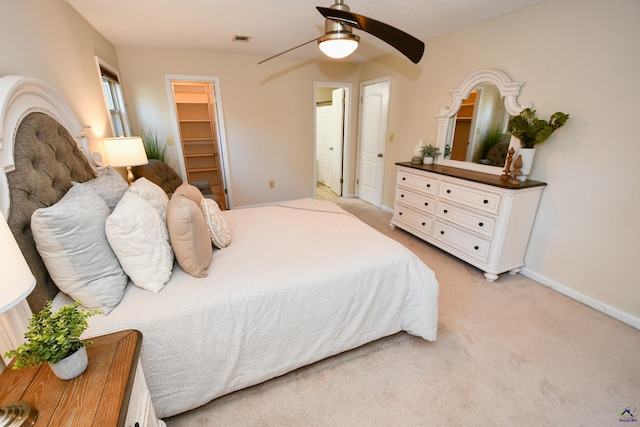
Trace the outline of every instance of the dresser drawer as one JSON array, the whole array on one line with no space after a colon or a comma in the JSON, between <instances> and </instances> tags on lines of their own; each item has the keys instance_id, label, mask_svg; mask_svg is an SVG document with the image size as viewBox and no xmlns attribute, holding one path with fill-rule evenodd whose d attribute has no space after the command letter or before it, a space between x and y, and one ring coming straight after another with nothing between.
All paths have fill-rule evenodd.
<instances>
[{"instance_id":1,"label":"dresser drawer","mask_svg":"<svg viewBox=\"0 0 640 427\"><path fill-rule=\"evenodd\" d=\"M439 194L440 198L452 201L486 212L497 214L499 210L500 200L500 194L477 190L473 188L458 185L445 180L443 180L440 186L440 190Z\"/></svg>"},{"instance_id":2,"label":"dresser drawer","mask_svg":"<svg viewBox=\"0 0 640 427\"><path fill-rule=\"evenodd\" d=\"M490 242L479 237L466 232L453 226L447 224L440 221L435 221L434 238L442 241L452 247L482 262L487 261L491 244Z\"/></svg>"},{"instance_id":3,"label":"dresser drawer","mask_svg":"<svg viewBox=\"0 0 640 427\"><path fill-rule=\"evenodd\" d=\"M403 188L398 187L396 193L396 202L411 206L416 209L423 211L432 215L435 214L435 199L426 195L410 191Z\"/></svg>"},{"instance_id":4,"label":"dresser drawer","mask_svg":"<svg viewBox=\"0 0 640 427\"><path fill-rule=\"evenodd\" d=\"M487 214L478 213L465 209L460 208L455 205L441 201L438 205L438 209L437 216L474 231L490 238L493 237L495 228L496 220L495 218Z\"/></svg>"},{"instance_id":5,"label":"dresser drawer","mask_svg":"<svg viewBox=\"0 0 640 427\"><path fill-rule=\"evenodd\" d=\"M418 175L401 170L399 170L397 176L397 184L403 187L413 189L425 194L436 196L438 187L438 179L423 175Z\"/></svg>"},{"instance_id":6,"label":"dresser drawer","mask_svg":"<svg viewBox=\"0 0 640 427\"><path fill-rule=\"evenodd\" d=\"M401 204L396 204L394 215L394 220L401 222L426 235L430 236L432 233L433 223L434 221L432 216L417 212Z\"/></svg>"}]
</instances>

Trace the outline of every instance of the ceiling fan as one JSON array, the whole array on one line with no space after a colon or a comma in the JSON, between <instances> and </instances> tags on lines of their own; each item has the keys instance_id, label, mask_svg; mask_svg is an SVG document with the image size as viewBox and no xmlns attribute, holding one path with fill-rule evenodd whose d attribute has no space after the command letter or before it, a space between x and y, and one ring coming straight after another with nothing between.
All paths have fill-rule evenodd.
<instances>
[{"instance_id":1,"label":"ceiling fan","mask_svg":"<svg viewBox=\"0 0 640 427\"><path fill-rule=\"evenodd\" d=\"M324 7L315 7L325 18L325 34L263 60L257 64L262 63L310 43L317 41L320 49L328 56L335 58L343 58L353 53L358 46L360 38L352 32L352 28L357 28L378 38L392 46L416 64L420 61L423 55L425 46L423 42L401 30L382 22L357 14L350 12L350 8L341 0L336 0L335 4L328 8Z\"/></svg>"}]
</instances>

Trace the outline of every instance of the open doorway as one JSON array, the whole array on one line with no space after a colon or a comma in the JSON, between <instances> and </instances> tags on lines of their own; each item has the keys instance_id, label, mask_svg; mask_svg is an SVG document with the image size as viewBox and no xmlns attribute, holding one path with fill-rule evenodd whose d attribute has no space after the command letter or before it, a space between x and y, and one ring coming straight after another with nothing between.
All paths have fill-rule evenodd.
<instances>
[{"instance_id":1,"label":"open doorway","mask_svg":"<svg viewBox=\"0 0 640 427\"><path fill-rule=\"evenodd\" d=\"M223 119L221 106L219 82L217 78L213 77L166 75L168 93L175 108L173 109L174 127L179 140L176 148L180 157L179 161L182 178L188 182L204 182L208 184L212 192L218 196L220 206L223 210L230 208L230 197L227 184L228 169Z\"/></svg>"},{"instance_id":2,"label":"open doorway","mask_svg":"<svg viewBox=\"0 0 640 427\"><path fill-rule=\"evenodd\" d=\"M315 176L316 186L315 193L317 198L329 199L333 197L342 197L346 192L346 184L348 180L345 167L348 163L347 155L348 151L348 137L350 84L346 83L324 83L316 82L314 99L315 105Z\"/></svg>"}]
</instances>

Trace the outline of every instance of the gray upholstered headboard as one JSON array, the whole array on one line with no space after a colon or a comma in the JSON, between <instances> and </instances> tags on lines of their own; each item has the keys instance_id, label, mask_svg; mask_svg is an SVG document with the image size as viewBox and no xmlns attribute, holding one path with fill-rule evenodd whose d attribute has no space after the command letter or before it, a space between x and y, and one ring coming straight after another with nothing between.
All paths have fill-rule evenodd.
<instances>
[{"instance_id":1,"label":"gray upholstered headboard","mask_svg":"<svg viewBox=\"0 0 640 427\"><path fill-rule=\"evenodd\" d=\"M84 182L96 176L95 172L68 128L78 128L77 121L64 101L45 84L36 80L8 76L11 81L4 77L0 78L0 96L2 135L0 154L4 174L0 174L2 211L37 281L36 287L27 300L33 312L39 311L59 291L48 274L35 246L30 227L31 214L38 208L49 206L61 199L71 186L71 181ZM6 85L11 85L10 93L5 93Z\"/></svg>"}]
</instances>

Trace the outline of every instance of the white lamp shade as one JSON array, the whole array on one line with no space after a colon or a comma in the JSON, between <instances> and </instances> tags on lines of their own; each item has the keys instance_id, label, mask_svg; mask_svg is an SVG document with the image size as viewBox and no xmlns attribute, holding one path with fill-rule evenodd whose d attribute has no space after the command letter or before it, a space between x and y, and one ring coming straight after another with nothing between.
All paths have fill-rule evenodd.
<instances>
[{"instance_id":1,"label":"white lamp shade","mask_svg":"<svg viewBox=\"0 0 640 427\"><path fill-rule=\"evenodd\" d=\"M15 306L27 297L35 287L36 280L26 262L20 249L14 237L9 228L4 216L0 215L0 237L2 244L0 251L0 313L4 313Z\"/></svg>"},{"instance_id":2,"label":"white lamp shade","mask_svg":"<svg viewBox=\"0 0 640 427\"><path fill-rule=\"evenodd\" d=\"M115 167L120 167L137 166L147 164L148 162L143 142L140 137L119 137L115 138L104 138L104 144L105 152L110 166Z\"/></svg>"},{"instance_id":3,"label":"white lamp shade","mask_svg":"<svg viewBox=\"0 0 640 427\"><path fill-rule=\"evenodd\" d=\"M322 52L329 57L337 59L344 58L352 54L358 48L358 37L351 34L348 35L351 37L341 38L331 38L336 36L334 35L326 35L319 40L319 47ZM343 36L344 33L339 35Z\"/></svg>"}]
</instances>

